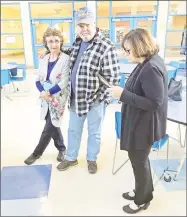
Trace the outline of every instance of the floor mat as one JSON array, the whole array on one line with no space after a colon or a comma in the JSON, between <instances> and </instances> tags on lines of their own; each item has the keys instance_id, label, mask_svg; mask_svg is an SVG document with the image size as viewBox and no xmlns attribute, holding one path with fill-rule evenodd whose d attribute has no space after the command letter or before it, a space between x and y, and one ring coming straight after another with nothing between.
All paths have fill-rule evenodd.
<instances>
[{"instance_id":1,"label":"floor mat","mask_svg":"<svg viewBox=\"0 0 187 217\"><path fill-rule=\"evenodd\" d=\"M32 166L15 166L3 167L1 173L1 200L11 200L22 199L37 198L47 196L49 188L51 175L52 165L36 165Z\"/></svg>"},{"instance_id":2,"label":"floor mat","mask_svg":"<svg viewBox=\"0 0 187 217\"><path fill-rule=\"evenodd\" d=\"M173 191L182 190L186 190L186 160L185 160L181 170L176 181L173 180L173 177L171 180L171 182L166 182L163 178L158 182L162 184L166 191ZM159 177L162 175L164 169L166 168L167 164L166 165L167 161L162 159L157 161L155 160L151 160L151 166L155 172L156 176ZM176 170L177 167L179 163L179 160L173 159L171 160L169 160L169 169L172 170ZM170 173L172 178L174 174L176 174L171 172L170 171L169 175Z\"/></svg>"}]
</instances>

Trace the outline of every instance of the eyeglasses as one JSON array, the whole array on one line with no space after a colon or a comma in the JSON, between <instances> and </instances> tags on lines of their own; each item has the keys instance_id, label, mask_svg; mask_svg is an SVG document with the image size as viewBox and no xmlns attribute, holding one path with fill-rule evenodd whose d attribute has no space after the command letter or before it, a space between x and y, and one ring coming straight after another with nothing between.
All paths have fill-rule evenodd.
<instances>
[{"instance_id":1,"label":"eyeglasses","mask_svg":"<svg viewBox=\"0 0 187 217\"><path fill-rule=\"evenodd\" d=\"M126 53L128 56L130 53L130 49L126 49L124 46L123 49Z\"/></svg>"},{"instance_id":2,"label":"eyeglasses","mask_svg":"<svg viewBox=\"0 0 187 217\"><path fill-rule=\"evenodd\" d=\"M54 43L57 44L61 43L60 42L59 40L54 40L56 41L49 40L51 41L47 41L47 44L51 44L50 45Z\"/></svg>"}]
</instances>

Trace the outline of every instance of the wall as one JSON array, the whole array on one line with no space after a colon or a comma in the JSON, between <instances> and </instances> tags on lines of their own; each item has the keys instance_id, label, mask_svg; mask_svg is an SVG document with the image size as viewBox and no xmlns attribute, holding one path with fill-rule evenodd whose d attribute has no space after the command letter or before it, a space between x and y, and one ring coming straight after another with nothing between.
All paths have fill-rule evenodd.
<instances>
[{"instance_id":1,"label":"wall","mask_svg":"<svg viewBox=\"0 0 187 217\"><path fill-rule=\"evenodd\" d=\"M10 62L25 63L24 51L23 36L22 24L21 17L20 6L19 2L14 2L14 4L9 4L9 2L6 2L6 4L1 4L1 62L4 63Z\"/></svg>"},{"instance_id":2,"label":"wall","mask_svg":"<svg viewBox=\"0 0 187 217\"><path fill-rule=\"evenodd\" d=\"M1 36L1 48L10 48L14 49L19 48L23 48L23 40L22 35L12 35L9 33L22 33L22 28L21 21L17 20L19 21L11 20L11 17L12 18L18 19L21 18L20 9L19 5L15 5L14 7L9 7L9 5L6 5L1 8L1 19L10 19L5 21L1 21L1 33L8 33L10 34L2 35ZM5 56L12 54L23 54L23 51L17 50L3 50L2 54ZM11 44L10 41L10 40L12 40Z\"/></svg>"},{"instance_id":3,"label":"wall","mask_svg":"<svg viewBox=\"0 0 187 217\"><path fill-rule=\"evenodd\" d=\"M24 40L23 40L17 36L17 40L19 41L17 45L20 46L24 46L25 52L26 64L29 66L33 66L33 53L30 22L29 9L29 1L20 2L21 12L21 24L17 25L17 32L21 31L21 26L22 24L23 32ZM168 1L159 1L159 7L157 21L157 36L156 38L160 46L160 55L164 58L164 51L166 43L174 45L177 40L181 39L181 34L180 32L172 34L167 36L167 41L166 38L166 30L168 14ZM142 11L146 11L151 14L154 10L152 5L156 3L147 1L147 7L142 6L143 1L138 2L134 1L123 2L123 4L131 4L130 6L120 7L121 2L113 1L114 11L115 15L116 13L120 14L122 11L126 11L126 14L134 13L138 10L140 15ZM172 29L183 28L183 24L186 17L179 16L173 18L172 25ZM109 14L109 9L105 10L108 4L107 2L98 2L99 6L98 15L102 14L108 16ZM96 13L96 1L87 1L87 5ZM38 8L35 6L36 8L34 16L38 16L38 13L43 16L46 11ZM9 14L15 14L16 17L16 11L8 11L8 13L6 11L2 11L2 17L6 17ZM105 27L106 27L104 19L99 19L99 25ZM56 12L60 13L63 12L63 8L58 8ZM67 4L66 12L70 13L71 9L67 7L70 4ZM5 46L4 45L4 38L1 42L1 47ZM2 24L2 29L8 28L7 26ZM3 56L7 52L8 55L10 53L7 51L2 52ZM10 4L17 1L9 1ZM52 11L56 10L53 5ZM14 20L11 25L15 26ZM21 51L10 51L15 53ZM65 12L61 15L66 16ZM7 3L7 1L2 1L2 3L5 2ZM35 2L33 0L33 5Z\"/></svg>"}]
</instances>

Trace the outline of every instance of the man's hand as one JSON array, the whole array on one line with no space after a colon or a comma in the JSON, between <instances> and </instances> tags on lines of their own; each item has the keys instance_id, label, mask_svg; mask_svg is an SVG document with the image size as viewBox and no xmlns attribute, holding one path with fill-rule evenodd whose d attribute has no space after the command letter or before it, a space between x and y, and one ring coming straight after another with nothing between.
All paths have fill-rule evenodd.
<instances>
[{"instance_id":1,"label":"man's hand","mask_svg":"<svg viewBox=\"0 0 187 217\"><path fill-rule=\"evenodd\" d=\"M50 92L42 91L40 94L40 98L41 98L46 101L48 102L51 101L51 97L49 93Z\"/></svg>"},{"instance_id":2,"label":"man's hand","mask_svg":"<svg viewBox=\"0 0 187 217\"><path fill-rule=\"evenodd\" d=\"M48 53L44 52L40 54L39 59L43 59L47 54Z\"/></svg>"},{"instance_id":3,"label":"man's hand","mask_svg":"<svg viewBox=\"0 0 187 217\"><path fill-rule=\"evenodd\" d=\"M122 93L124 89L118 86L113 86L109 88L107 88L107 90L111 95L113 98L120 98Z\"/></svg>"}]
</instances>

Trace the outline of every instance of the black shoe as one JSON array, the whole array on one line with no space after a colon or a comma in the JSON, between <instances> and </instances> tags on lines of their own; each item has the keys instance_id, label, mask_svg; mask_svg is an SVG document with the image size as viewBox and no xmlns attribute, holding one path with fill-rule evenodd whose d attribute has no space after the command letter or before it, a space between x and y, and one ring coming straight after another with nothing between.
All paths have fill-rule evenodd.
<instances>
[{"instance_id":1,"label":"black shoe","mask_svg":"<svg viewBox=\"0 0 187 217\"><path fill-rule=\"evenodd\" d=\"M87 160L88 166L88 172L91 174L95 174L97 171L97 165L96 161L91 161Z\"/></svg>"},{"instance_id":2,"label":"black shoe","mask_svg":"<svg viewBox=\"0 0 187 217\"><path fill-rule=\"evenodd\" d=\"M134 200L135 196L135 192L133 191L129 192L127 192L122 194L122 197L125 199L130 200Z\"/></svg>"},{"instance_id":3,"label":"black shoe","mask_svg":"<svg viewBox=\"0 0 187 217\"><path fill-rule=\"evenodd\" d=\"M64 171L68 169L69 167L74 166L78 164L78 161L77 160L73 161L69 161L65 159L57 166L57 169L60 171Z\"/></svg>"},{"instance_id":4,"label":"black shoe","mask_svg":"<svg viewBox=\"0 0 187 217\"><path fill-rule=\"evenodd\" d=\"M142 210L145 210L149 207L150 203L149 201L148 203L141 205L137 205L133 202L132 204L127 205L123 207L123 211L130 214L134 214Z\"/></svg>"},{"instance_id":5,"label":"black shoe","mask_svg":"<svg viewBox=\"0 0 187 217\"><path fill-rule=\"evenodd\" d=\"M65 152L63 151L59 151L58 155L57 156L57 161L62 162L64 159Z\"/></svg>"},{"instance_id":6,"label":"black shoe","mask_svg":"<svg viewBox=\"0 0 187 217\"><path fill-rule=\"evenodd\" d=\"M28 165L29 165L33 164L36 160L40 158L40 156L36 156L33 154L32 154L23 162Z\"/></svg>"}]
</instances>

